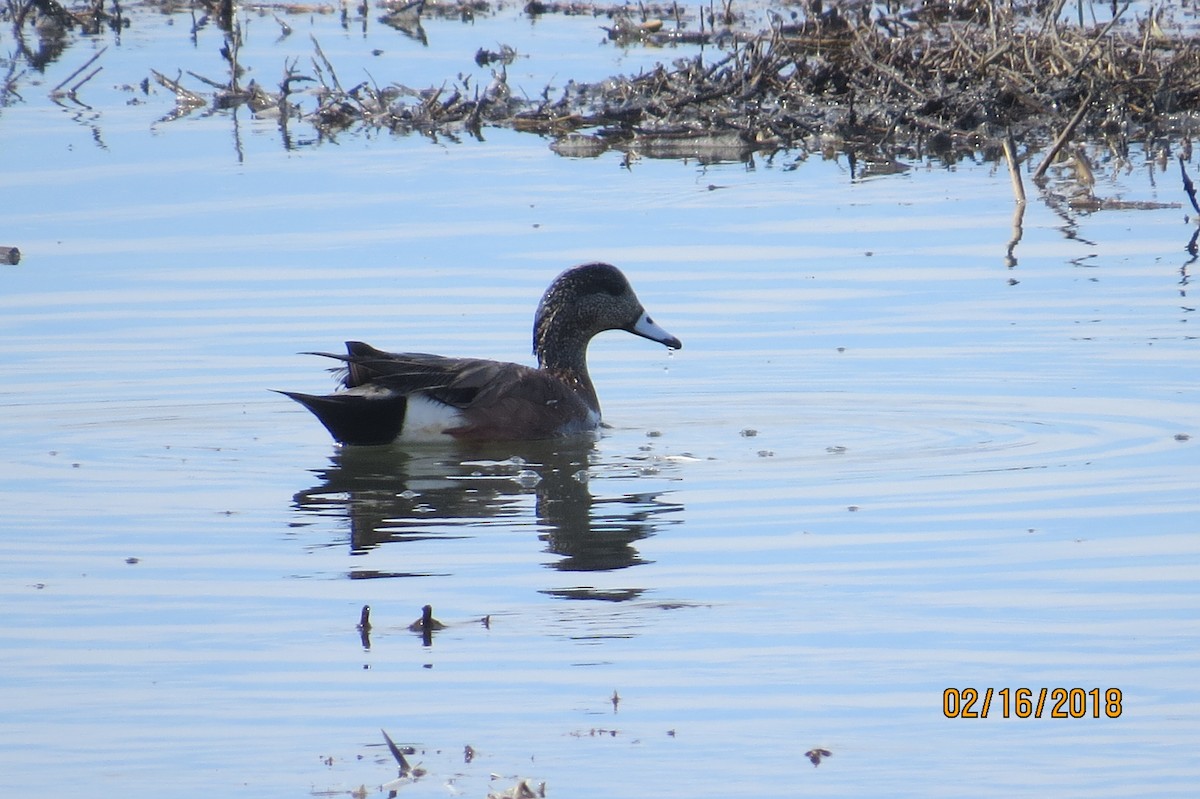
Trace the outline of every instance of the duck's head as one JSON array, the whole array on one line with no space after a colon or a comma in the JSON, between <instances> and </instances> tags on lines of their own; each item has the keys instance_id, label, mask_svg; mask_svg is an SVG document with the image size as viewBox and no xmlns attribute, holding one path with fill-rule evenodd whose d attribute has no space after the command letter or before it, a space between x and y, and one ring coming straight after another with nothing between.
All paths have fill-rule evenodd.
<instances>
[{"instance_id":1,"label":"duck's head","mask_svg":"<svg viewBox=\"0 0 1200 799\"><path fill-rule=\"evenodd\" d=\"M660 343L671 349L680 349L683 343L652 320L643 307L623 273L617 267L604 263L589 263L567 269L554 280L541 299L535 318L533 336L533 351L541 365L554 365L560 354L569 359L581 358L588 342L594 335L607 330L623 330Z\"/></svg>"}]
</instances>

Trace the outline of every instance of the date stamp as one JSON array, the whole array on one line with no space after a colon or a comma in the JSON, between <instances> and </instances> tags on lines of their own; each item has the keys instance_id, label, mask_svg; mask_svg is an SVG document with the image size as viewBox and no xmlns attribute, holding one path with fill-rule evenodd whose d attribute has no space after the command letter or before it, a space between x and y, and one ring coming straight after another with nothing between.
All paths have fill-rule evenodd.
<instances>
[{"instance_id":1,"label":"date stamp","mask_svg":"<svg viewBox=\"0 0 1200 799\"><path fill-rule=\"evenodd\" d=\"M1057 719L1106 718L1115 719L1122 715L1123 694L1119 688L1024 688L980 689L968 688L948 688L943 691L943 713L945 717L966 719L985 718L997 712L1003 718L1048 718Z\"/></svg>"}]
</instances>

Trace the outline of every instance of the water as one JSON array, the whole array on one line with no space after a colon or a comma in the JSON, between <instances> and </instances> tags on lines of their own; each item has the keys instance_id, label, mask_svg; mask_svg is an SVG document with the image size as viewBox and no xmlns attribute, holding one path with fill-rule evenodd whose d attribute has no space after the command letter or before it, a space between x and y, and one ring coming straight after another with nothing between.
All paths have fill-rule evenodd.
<instances>
[{"instance_id":1,"label":"water","mask_svg":"<svg viewBox=\"0 0 1200 799\"><path fill-rule=\"evenodd\" d=\"M1198 375L1184 208L1061 215L1033 200L1008 264L1014 210L1007 173L990 164L922 165L901 175L854 181L845 161L785 154L747 165L559 158L538 137L497 131L457 144L361 133L287 152L274 124L220 114L159 123L174 101L161 93L125 106L148 67L219 72L213 41L190 56L148 21L123 34L85 111L53 106L44 94L84 59L77 48L0 113L0 181L7 199L0 244L21 247L21 265L0 267L0 611L0 787L15 797L80 785L100 795L259 796L374 794L397 773L378 729L384 728L426 772L402 796L486 795L528 778L554 796L664 795L1005 796L1047 788L1059 796L1191 796L1199 764L1197 495ZM620 264L655 318L685 343L678 353L614 332L593 342L591 366L610 428L599 441L395 452L338 450L311 416L267 388L319 391L331 386L320 359L295 354L358 338L380 346L527 361L532 312L547 283L562 267L596 258ZM521 23L516 9L488 23L428 22L428 51L386 29L336 40L333 16L311 22L334 64L353 48L405 48L433 60L446 40L464 40L428 73L445 78L478 47L550 31L597 76L671 53L623 53L598 42L592 18ZM1121 689L1120 717L1001 719L947 719L945 689ZM1131 164L1101 163L1097 195L1163 203L1184 201L1175 172L1135 153ZM447 626L427 645L406 627L427 603ZM373 607L369 649L355 628L362 604ZM817 746L833 753L814 768L803 754ZM279 59L290 44L253 43Z\"/></svg>"}]
</instances>

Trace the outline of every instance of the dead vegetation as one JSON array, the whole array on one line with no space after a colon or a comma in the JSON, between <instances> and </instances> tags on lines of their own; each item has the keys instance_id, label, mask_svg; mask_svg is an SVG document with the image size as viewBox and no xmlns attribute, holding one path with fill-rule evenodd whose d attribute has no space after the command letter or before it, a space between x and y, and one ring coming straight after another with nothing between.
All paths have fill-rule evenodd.
<instances>
[{"instance_id":1,"label":"dead vegetation","mask_svg":"<svg viewBox=\"0 0 1200 799\"><path fill-rule=\"evenodd\" d=\"M975 152L999 161L1007 139L1028 153L1050 147L1053 154L1073 155L1073 143L1089 140L1121 154L1132 141L1163 141L1189 148L1192 114L1200 109L1200 53L1184 21L1146 4L1140 17L1129 3L1066 6L1066 0L1031 3L966 0L859 2L774 2L749 16L732 0L700 9L670 4L605 5L528 0L524 15L591 15L621 47L690 45L664 54L695 53L641 74L585 83L568 80L531 97L510 88L505 67L515 54L508 48L478 51L475 62L494 71L488 86L460 77L430 88L362 80L345 84L315 39L307 64L296 58L285 63L278 85L241 84L239 9L228 0L215 0L201 9L226 32L227 77L217 80L196 74L148 76L176 95L174 116L246 105L258 116L276 118L285 134L297 122L312 126L319 138L364 128L439 137L482 136L489 126L525 131L551 137L561 155L590 156L614 148L644 156L743 160L756 153L834 148L870 165L931 156L949 162ZM30 65L60 52L65 28L128 25L117 3L92 0L82 9L67 9L56 0L8 0L7 16ZM434 17L467 19L494 11L486 0L384 0L376 10L382 22L426 42L422 21ZM290 33L280 13L354 13L348 5L246 5L277 20ZM63 90L72 95L95 71ZM23 30L31 31L40 46L27 46ZM1098 9L1106 21L1086 21Z\"/></svg>"},{"instance_id":2,"label":"dead vegetation","mask_svg":"<svg viewBox=\"0 0 1200 799\"><path fill-rule=\"evenodd\" d=\"M585 148L630 144L667 156L703 145L722 155L797 147L817 136L844 141L868 158L884 155L953 155L954 150L999 149L1006 131L1023 143L1032 136L1045 141L1079 115L1071 130L1124 146L1130 138L1172 132L1175 114L1196 110L1200 100L1200 52L1188 36L1169 37L1155 17L1128 20L1129 3L1115 10L1112 21L1091 27L1059 22L1064 0L1043 7L976 2L933 4L885 12L858 3L819 4L772 15L768 30L747 30L728 8L691 18L677 8L601 8L576 4L563 8L532 1L526 13L590 13L613 21L606 28L611 38L652 43L705 42L715 49L639 75L547 88L538 99L514 96L501 69L487 87L464 85L418 90L360 85L348 90L323 78L316 124L341 128L362 124L403 132L480 134L489 124L560 137L586 130L597 138ZM567 149L580 147L577 135Z\"/></svg>"},{"instance_id":3,"label":"dead vegetation","mask_svg":"<svg viewBox=\"0 0 1200 799\"><path fill-rule=\"evenodd\" d=\"M589 85L569 85L560 95L515 113L511 126L559 136L589 128L606 143L635 142L670 149L683 139L715 139L721 152L734 148L764 151L835 143L868 159L934 156L953 161L959 153L983 150L998 157L1006 134L1027 146L1044 144L1063 131L1124 150L1132 139L1187 133L1186 125L1200 102L1200 54L1190 36L1168 37L1157 18L1132 20L1128 4L1116 9L1110 22L1089 27L1059 22L1063 0L1042 9L974 0L886 12L859 4L837 4L824 10L818 1L787 23L777 13L769 30L712 34L722 44L720 57L700 56L635 77Z\"/></svg>"}]
</instances>

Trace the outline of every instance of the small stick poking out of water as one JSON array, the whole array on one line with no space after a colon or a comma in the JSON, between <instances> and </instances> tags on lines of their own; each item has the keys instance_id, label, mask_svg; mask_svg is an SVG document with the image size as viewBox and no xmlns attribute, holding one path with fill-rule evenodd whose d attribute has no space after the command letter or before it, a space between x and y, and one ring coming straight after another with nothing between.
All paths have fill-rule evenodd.
<instances>
[{"instance_id":1,"label":"small stick poking out of water","mask_svg":"<svg viewBox=\"0 0 1200 799\"><path fill-rule=\"evenodd\" d=\"M360 633L360 640L365 651L371 649L370 633L371 629L370 614L370 605L363 605L359 621L357 628Z\"/></svg>"},{"instance_id":2,"label":"small stick poking out of water","mask_svg":"<svg viewBox=\"0 0 1200 799\"><path fill-rule=\"evenodd\" d=\"M1026 196L1016 155L1016 150L1014 141L1010 130L1006 135L1003 141L1003 149L1008 166L1016 202L1020 204L1026 204Z\"/></svg>"},{"instance_id":3,"label":"small stick poking out of water","mask_svg":"<svg viewBox=\"0 0 1200 799\"><path fill-rule=\"evenodd\" d=\"M421 633L423 638L423 642L425 646L430 646L432 641L432 633L445 628L444 624L433 618L431 605L424 605L422 611L422 617L409 625L409 631Z\"/></svg>"},{"instance_id":4,"label":"small stick poking out of water","mask_svg":"<svg viewBox=\"0 0 1200 799\"><path fill-rule=\"evenodd\" d=\"M1197 202L1196 190L1194 185L1187 172L1183 156L1179 156L1179 160L1183 187L1191 202L1193 208L1200 214L1200 206Z\"/></svg>"},{"instance_id":5,"label":"small stick poking out of water","mask_svg":"<svg viewBox=\"0 0 1200 799\"><path fill-rule=\"evenodd\" d=\"M386 732L385 730L381 729L389 750L399 765L401 776L407 776L412 770L411 766L401 751Z\"/></svg>"},{"instance_id":6,"label":"small stick poking out of water","mask_svg":"<svg viewBox=\"0 0 1200 799\"><path fill-rule=\"evenodd\" d=\"M424 605L422 611L422 617L412 623L409 627L410 631L418 632L426 630L439 630L444 629L445 625L439 621L433 618L431 605Z\"/></svg>"},{"instance_id":7,"label":"small stick poking out of water","mask_svg":"<svg viewBox=\"0 0 1200 799\"><path fill-rule=\"evenodd\" d=\"M1071 137L1087 111L1095 92L1089 92L1070 121L1052 145L1046 156L1034 174L1033 179L1036 183L1041 181L1050 165L1063 147Z\"/></svg>"}]
</instances>

